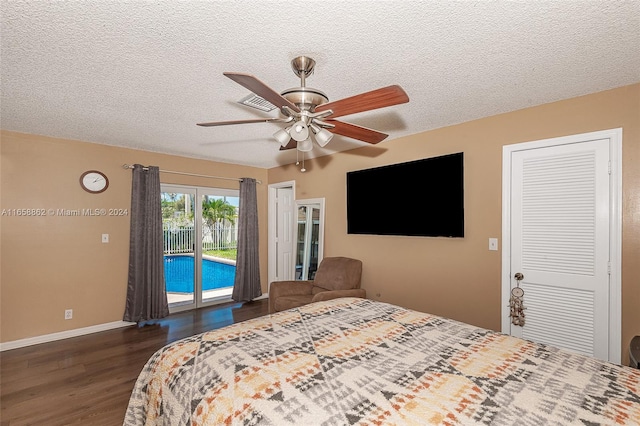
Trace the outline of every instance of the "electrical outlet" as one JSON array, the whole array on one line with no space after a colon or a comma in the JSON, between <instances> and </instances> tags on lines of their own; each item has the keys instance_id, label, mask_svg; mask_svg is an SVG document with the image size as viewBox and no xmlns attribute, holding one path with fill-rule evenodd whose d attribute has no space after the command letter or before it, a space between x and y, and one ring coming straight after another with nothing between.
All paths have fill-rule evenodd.
<instances>
[{"instance_id":1,"label":"electrical outlet","mask_svg":"<svg viewBox=\"0 0 640 426\"><path fill-rule=\"evenodd\" d=\"M73 318L73 310L71 309L66 309L64 315L65 320L69 320Z\"/></svg>"}]
</instances>

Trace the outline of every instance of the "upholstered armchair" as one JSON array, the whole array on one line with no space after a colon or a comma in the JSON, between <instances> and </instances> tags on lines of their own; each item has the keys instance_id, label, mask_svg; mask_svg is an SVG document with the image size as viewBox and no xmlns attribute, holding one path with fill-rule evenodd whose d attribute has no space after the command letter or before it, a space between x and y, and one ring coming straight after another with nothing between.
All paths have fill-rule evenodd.
<instances>
[{"instance_id":1,"label":"upholstered armchair","mask_svg":"<svg viewBox=\"0 0 640 426\"><path fill-rule=\"evenodd\" d=\"M314 280L300 281L280 281L272 282L269 289L269 312L272 313L302 306L309 303L343 297L366 297L366 291L360 288L362 265L360 260L344 257L326 257L321 262L316 272Z\"/></svg>"}]
</instances>

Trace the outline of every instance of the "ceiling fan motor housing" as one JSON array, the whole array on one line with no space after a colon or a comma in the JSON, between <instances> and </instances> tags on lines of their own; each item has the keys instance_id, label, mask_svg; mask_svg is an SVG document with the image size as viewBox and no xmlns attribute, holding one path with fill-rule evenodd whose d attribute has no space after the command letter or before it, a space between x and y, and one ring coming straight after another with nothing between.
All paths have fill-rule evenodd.
<instances>
[{"instance_id":1,"label":"ceiling fan motor housing","mask_svg":"<svg viewBox=\"0 0 640 426\"><path fill-rule=\"evenodd\" d=\"M317 89L307 88L305 84L306 77L313 73L316 62L312 58L305 56L300 56L295 58L291 61L291 65L294 72L301 80L300 87L288 89L282 92L281 95L304 111L313 112L318 105L328 102L328 98L325 93Z\"/></svg>"},{"instance_id":2,"label":"ceiling fan motor housing","mask_svg":"<svg viewBox=\"0 0 640 426\"><path fill-rule=\"evenodd\" d=\"M281 95L292 103L298 106L302 110L313 112L318 105L328 102L328 97L321 91L316 89L305 87L294 88L288 89L282 92Z\"/></svg>"}]
</instances>

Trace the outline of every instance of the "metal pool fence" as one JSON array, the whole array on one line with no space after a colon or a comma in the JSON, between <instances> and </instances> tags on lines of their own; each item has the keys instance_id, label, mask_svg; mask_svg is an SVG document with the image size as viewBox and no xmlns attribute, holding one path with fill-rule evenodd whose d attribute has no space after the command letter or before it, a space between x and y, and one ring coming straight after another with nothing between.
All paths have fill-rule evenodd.
<instances>
[{"instance_id":1,"label":"metal pool fence","mask_svg":"<svg viewBox=\"0 0 640 426\"><path fill-rule=\"evenodd\" d=\"M175 227L163 226L163 245L165 254L186 253L190 253L194 252L195 244L197 240L195 236L195 231L194 227ZM203 226L202 250L218 250L233 249L237 248L237 226L217 227L214 230Z\"/></svg>"}]
</instances>

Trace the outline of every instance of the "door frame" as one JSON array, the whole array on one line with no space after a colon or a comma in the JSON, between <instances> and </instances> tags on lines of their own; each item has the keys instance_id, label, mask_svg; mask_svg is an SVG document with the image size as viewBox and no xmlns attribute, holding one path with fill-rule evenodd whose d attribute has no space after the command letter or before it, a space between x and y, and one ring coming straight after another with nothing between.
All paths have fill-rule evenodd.
<instances>
[{"instance_id":1,"label":"door frame","mask_svg":"<svg viewBox=\"0 0 640 426\"><path fill-rule=\"evenodd\" d=\"M609 227L610 233L609 250L610 254L609 265L609 336L608 361L620 364L622 347L621 324L622 289L621 285L622 233L622 128L605 130L507 145L503 146L502 183L502 240L501 315L501 331L506 334L510 334L509 304L511 281L511 173L511 157L514 152L583 142L602 139L609 139L609 169L610 173L609 186L610 191L609 208L610 220Z\"/></svg>"}]
</instances>

